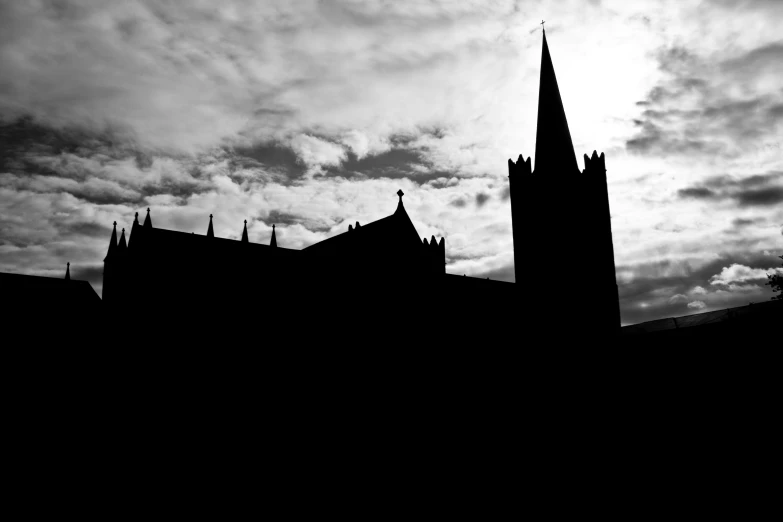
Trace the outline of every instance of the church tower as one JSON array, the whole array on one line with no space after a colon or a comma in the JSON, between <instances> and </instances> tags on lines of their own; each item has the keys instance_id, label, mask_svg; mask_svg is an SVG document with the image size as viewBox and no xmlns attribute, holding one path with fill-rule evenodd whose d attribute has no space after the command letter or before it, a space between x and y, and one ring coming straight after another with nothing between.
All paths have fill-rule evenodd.
<instances>
[{"instance_id":1,"label":"church tower","mask_svg":"<svg viewBox=\"0 0 783 522\"><path fill-rule=\"evenodd\" d=\"M523 293L527 319L538 320L538 324L559 324L563 328L571 328L582 333L604 336L616 335L620 327L619 301L616 280L604 154L584 155L585 169L580 173L546 38L544 32L541 62L535 154L535 169L531 165L531 159L520 155L517 162L508 160L516 284Z\"/></svg>"}]
</instances>

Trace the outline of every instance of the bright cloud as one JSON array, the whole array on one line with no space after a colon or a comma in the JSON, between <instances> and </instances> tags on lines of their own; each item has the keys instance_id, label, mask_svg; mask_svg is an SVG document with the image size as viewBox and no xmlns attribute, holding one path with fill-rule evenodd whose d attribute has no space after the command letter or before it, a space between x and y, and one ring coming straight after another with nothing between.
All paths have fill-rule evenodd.
<instances>
[{"instance_id":1,"label":"bright cloud","mask_svg":"<svg viewBox=\"0 0 783 522\"><path fill-rule=\"evenodd\" d=\"M783 269L779 268L759 269L755 269L735 263L728 267L724 267L719 275L717 274L710 278L710 285L733 286L734 289L743 288L732 284L737 283L745 283L751 281L767 280L767 274L778 273L783 274Z\"/></svg>"}]
</instances>

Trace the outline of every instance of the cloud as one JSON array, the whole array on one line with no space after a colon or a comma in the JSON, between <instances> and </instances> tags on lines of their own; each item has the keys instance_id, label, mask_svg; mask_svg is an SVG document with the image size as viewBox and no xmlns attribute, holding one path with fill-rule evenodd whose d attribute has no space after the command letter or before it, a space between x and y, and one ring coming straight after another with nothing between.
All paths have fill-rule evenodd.
<instances>
[{"instance_id":1,"label":"cloud","mask_svg":"<svg viewBox=\"0 0 783 522\"><path fill-rule=\"evenodd\" d=\"M748 219L744 218L736 218L732 221L732 225L737 228L742 228L759 223L764 222L763 218L752 218Z\"/></svg>"},{"instance_id":2,"label":"cloud","mask_svg":"<svg viewBox=\"0 0 783 522\"><path fill-rule=\"evenodd\" d=\"M661 79L638 105L644 109L639 118L633 120L638 133L625 142L627 150L636 154L669 156L678 155L690 157L709 156L737 157L758 146L780 145L779 139L774 144L768 141L779 135L783 122L783 94L768 79L779 77L783 72L783 44L775 42L718 59L717 64L712 58L679 46L667 46L659 50L657 58L662 75Z\"/></svg>"},{"instance_id":3,"label":"cloud","mask_svg":"<svg viewBox=\"0 0 783 522\"><path fill-rule=\"evenodd\" d=\"M764 174L750 175L740 179L730 176L717 176L706 179L697 185L678 190L677 194L681 199L724 200L733 200L739 207L758 207L773 206L783 202L783 172L773 171Z\"/></svg>"},{"instance_id":4,"label":"cloud","mask_svg":"<svg viewBox=\"0 0 783 522\"><path fill-rule=\"evenodd\" d=\"M736 283L743 283L751 281L766 281L768 273L779 273L783 274L783 269L777 268L761 269L753 268L735 263L728 267L724 267L720 273L715 275L710 278L710 284L727 286Z\"/></svg>"},{"instance_id":5,"label":"cloud","mask_svg":"<svg viewBox=\"0 0 783 522\"><path fill-rule=\"evenodd\" d=\"M309 167L334 166L338 165L346 158L346 152L344 148L337 144L312 136L304 134L296 135L291 141L290 145L292 149L303 162Z\"/></svg>"},{"instance_id":6,"label":"cloud","mask_svg":"<svg viewBox=\"0 0 783 522\"><path fill-rule=\"evenodd\" d=\"M92 177L79 181L51 176L43 176L37 175L26 177L19 177L8 174L0 174L0 187L8 187L17 190L27 190L44 193L61 192L67 192L87 201L98 203L119 203L137 201L141 199L141 193L125 188L113 181Z\"/></svg>"},{"instance_id":7,"label":"cloud","mask_svg":"<svg viewBox=\"0 0 783 522\"><path fill-rule=\"evenodd\" d=\"M721 257L684 259L678 262L669 261L649 262L631 267L617 265L622 320L626 325L647 320L681 316L699 311L683 305L689 302L700 301L710 309L729 308L769 300L769 288L762 285L769 270L749 267L768 266L776 262L776 257L771 252L738 256L735 263Z\"/></svg>"},{"instance_id":8,"label":"cloud","mask_svg":"<svg viewBox=\"0 0 783 522\"><path fill-rule=\"evenodd\" d=\"M705 309L707 305L702 301L693 301L688 303L687 307L690 309L696 310L700 310Z\"/></svg>"},{"instance_id":9,"label":"cloud","mask_svg":"<svg viewBox=\"0 0 783 522\"><path fill-rule=\"evenodd\" d=\"M389 140L376 136L372 136L357 130L352 130L346 132L341 138L342 143L347 146L356 157L360 160L371 154L376 155L382 152L385 152L391 149L391 144Z\"/></svg>"},{"instance_id":10,"label":"cloud","mask_svg":"<svg viewBox=\"0 0 783 522\"><path fill-rule=\"evenodd\" d=\"M691 187L684 189L680 189L677 194L682 198L707 199L713 199L717 197L717 194L712 190L708 188L702 187Z\"/></svg>"},{"instance_id":11,"label":"cloud","mask_svg":"<svg viewBox=\"0 0 783 522\"><path fill-rule=\"evenodd\" d=\"M681 294L676 294L669 299L669 304L671 304L684 303L688 301L688 299L685 295Z\"/></svg>"}]
</instances>

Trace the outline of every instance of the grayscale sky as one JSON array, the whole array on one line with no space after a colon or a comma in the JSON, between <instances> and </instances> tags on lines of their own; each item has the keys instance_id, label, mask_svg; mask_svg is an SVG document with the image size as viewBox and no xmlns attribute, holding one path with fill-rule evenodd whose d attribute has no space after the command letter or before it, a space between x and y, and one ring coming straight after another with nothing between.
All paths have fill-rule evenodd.
<instances>
[{"instance_id":1,"label":"grayscale sky","mask_svg":"<svg viewBox=\"0 0 783 522\"><path fill-rule=\"evenodd\" d=\"M267 242L276 222L278 245L298 249L348 229L348 223L374 221L395 211L398 189L405 191L405 207L422 237L446 236L447 272L514 281L507 159L534 155L542 19L547 20L547 37L580 167L583 153L605 152L623 324L736 306L771 298L765 275L780 266L783 240L783 0L572 1L284 1L0 0L0 271L62 276L69 260L73 278L90 280L100 294L102 264L114 220L129 231L135 213L151 208L154 226L204 234L212 212L216 236L240 238L244 219L252 242ZM580 232L578 224L559 232L560 250L528 253L551 260L551 273L528 276L549 278L567 310L575 293L562 285L563 272L582 279L578 260L589 253L571 251L568 238ZM557 198L550 197L552 214L559 212Z\"/></svg>"}]
</instances>

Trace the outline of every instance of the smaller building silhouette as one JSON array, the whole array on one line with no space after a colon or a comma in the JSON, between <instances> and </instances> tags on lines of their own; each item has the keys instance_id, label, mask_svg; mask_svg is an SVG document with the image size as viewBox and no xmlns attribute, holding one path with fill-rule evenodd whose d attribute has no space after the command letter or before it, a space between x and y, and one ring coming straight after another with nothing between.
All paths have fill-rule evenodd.
<instances>
[{"instance_id":1,"label":"smaller building silhouette","mask_svg":"<svg viewBox=\"0 0 783 522\"><path fill-rule=\"evenodd\" d=\"M36 344L45 339L51 340L57 338L73 340L75 331L79 331L78 337L86 342L89 335L88 325L101 321L103 308L101 299L88 281L74 280L70 278L70 262L66 267L65 276L61 278L9 273L0 273L0 295L2 299L2 313L3 329L6 334L15 333L23 335L17 338L15 334L3 340L12 344L16 342Z\"/></svg>"}]
</instances>

